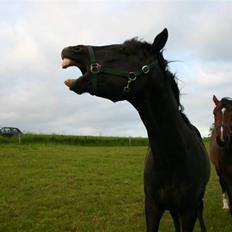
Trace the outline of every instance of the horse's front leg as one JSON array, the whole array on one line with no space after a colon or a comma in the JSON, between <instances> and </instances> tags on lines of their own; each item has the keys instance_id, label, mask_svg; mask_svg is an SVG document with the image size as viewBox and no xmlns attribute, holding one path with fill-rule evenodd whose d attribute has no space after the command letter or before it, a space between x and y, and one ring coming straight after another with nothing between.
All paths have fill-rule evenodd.
<instances>
[{"instance_id":1,"label":"horse's front leg","mask_svg":"<svg viewBox=\"0 0 232 232\"><path fill-rule=\"evenodd\" d=\"M173 219L174 224L175 228L175 232L181 232L180 223L180 218L178 213L172 210L171 209L170 213Z\"/></svg>"},{"instance_id":2,"label":"horse's front leg","mask_svg":"<svg viewBox=\"0 0 232 232\"><path fill-rule=\"evenodd\" d=\"M191 208L181 213L181 220L182 228L182 232L193 232L194 226L196 222L198 214L198 209L192 208L191 210Z\"/></svg>"},{"instance_id":3,"label":"horse's front leg","mask_svg":"<svg viewBox=\"0 0 232 232\"><path fill-rule=\"evenodd\" d=\"M156 205L154 201L151 197L147 196L145 196L145 210L146 220L147 232L158 232L160 221L161 218L164 212L164 210L163 209L159 209Z\"/></svg>"},{"instance_id":4,"label":"horse's front leg","mask_svg":"<svg viewBox=\"0 0 232 232\"><path fill-rule=\"evenodd\" d=\"M207 232L206 226L204 220L203 216L203 212L204 204L202 199L200 205L200 206L198 210L198 219L200 224L201 232Z\"/></svg>"},{"instance_id":5,"label":"horse's front leg","mask_svg":"<svg viewBox=\"0 0 232 232\"><path fill-rule=\"evenodd\" d=\"M229 208L231 214L232 216L232 184L228 184L227 189L228 200Z\"/></svg>"},{"instance_id":6,"label":"horse's front leg","mask_svg":"<svg viewBox=\"0 0 232 232\"><path fill-rule=\"evenodd\" d=\"M223 207L221 207L225 210L228 210L229 208L229 201L227 192L227 188L222 176L219 171L216 170L219 178L219 182L222 190L222 199Z\"/></svg>"}]
</instances>

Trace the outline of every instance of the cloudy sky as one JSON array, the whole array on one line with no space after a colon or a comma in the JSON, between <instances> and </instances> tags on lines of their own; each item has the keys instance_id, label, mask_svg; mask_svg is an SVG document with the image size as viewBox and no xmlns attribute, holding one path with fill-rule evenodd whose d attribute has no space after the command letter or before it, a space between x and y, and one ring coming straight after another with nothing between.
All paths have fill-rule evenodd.
<instances>
[{"instance_id":1,"label":"cloudy sky","mask_svg":"<svg viewBox=\"0 0 232 232\"><path fill-rule=\"evenodd\" d=\"M144 0L136 1L104 0L100 1L94 0L73 1L69 0L42 0L38 1L0 0L0 54L1 58L0 73L0 126L17 126L25 132L89 135L147 136L145 129L136 112L128 102L113 103L107 100L91 96L87 94L80 96L68 90L63 83L67 78L80 76L80 72L73 67L62 71L60 53L63 47L70 45L84 44L103 45L122 42L136 36L151 43L154 38L163 28L167 27L169 32L169 38L165 48L164 56L169 61L174 60L179 62L170 63L170 70L177 74L182 95L181 101L185 108L185 112L193 124L197 126L204 136L208 135L209 128L213 120L212 110L213 106L212 99L213 93L219 98L232 95L232 1L217 0L213 1L205 0L168 1Z\"/></svg>"}]
</instances>

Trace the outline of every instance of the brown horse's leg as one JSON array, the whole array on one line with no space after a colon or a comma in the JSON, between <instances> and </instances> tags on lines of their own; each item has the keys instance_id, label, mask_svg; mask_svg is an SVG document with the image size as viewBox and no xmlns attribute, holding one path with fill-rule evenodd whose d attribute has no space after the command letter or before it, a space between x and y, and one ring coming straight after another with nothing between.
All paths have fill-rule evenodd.
<instances>
[{"instance_id":1,"label":"brown horse's leg","mask_svg":"<svg viewBox=\"0 0 232 232\"><path fill-rule=\"evenodd\" d=\"M189 210L182 213L181 214L181 220L182 228L182 232L193 232L194 226L196 222L198 214L197 209L187 209Z\"/></svg>"},{"instance_id":2,"label":"brown horse's leg","mask_svg":"<svg viewBox=\"0 0 232 232\"><path fill-rule=\"evenodd\" d=\"M229 208L228 197L226 196L228 196L226 183L224 181L222 177L222 176L219 171L217 173L219 178L219 182L222 190L222 194L223 198L222 196L223 200L222 198L223 204L223 209L228 210Z\"/></svg>"},{"instance_id":3,"label":"brown horse's leg","mask_svg":"<svg viewBox=\"0 0 232 232\"><path fill-rule=\"evenodd\" d=\"M180 223L180 221L179 214L173 211L170 211L171 215L172 216L175 228L175 232L181 232Z\"/></svg>"},{"instance_id":4,"label":"brown horse's leg","mask_svg":"<svg viewBox=\"0 0 232 232\"><path fill-rule=\"evenodd\" d=\"M159 224L160 224L160 220L164 212L164 210L160 209L157 207L156 206L154 200L147 196L145 198L145 210L146 218L147 232L158 232Z\"/></svg>"},{"instance_id":5,"label":"brown horse's leg","mask_svg":"<svg viewBox=\"0 0 232 232\"><path fill-rule=\"evenodd\" d=\"M218 172L216 168L217 174L219 178L219 182L222 190L222 193L225 193L226 191L226 186L223 180L222 176L219 171Z\"/></svg>"},{"instance_id":6,"label":"brown horse's leg","mask_svg":"<svg viewBox=\"0 0 232 232\"><path fill-rule=\"evenodd\" d=\"M232 214L232 186L230 185L228 185L227 188L227 192L229 200L229 205L231 216Z\"/></svg>"}]
</instances>

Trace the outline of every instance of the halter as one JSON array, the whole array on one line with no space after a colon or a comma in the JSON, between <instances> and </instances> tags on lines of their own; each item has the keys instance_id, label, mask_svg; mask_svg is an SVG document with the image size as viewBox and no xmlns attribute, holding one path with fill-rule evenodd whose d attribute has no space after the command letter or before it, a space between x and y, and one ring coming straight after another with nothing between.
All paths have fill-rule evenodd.
<instances>
[{"instance_id":1,"label":"halter","mask_svg":"<svg viewBox=\"0 0 232 232\"><path fill-rule=\"evenodd\" d=\"M142 68L135 71L127 72L129 71L119 70L103 67L101 64L97 63L95 55L92 46L87 46L89 52L90 58L90 71L92 74L92 95L97 95L98 88L97 83L97 77L99 73L111 74L113 75L122 77L127 79L127 83L124 87L121 95L113 101L121 100L124 96L128 94L131 89L130 85L131 85L132 82L136 81L138 77L148 74L152 68L153 69L158 63L158 60L156 60L150 64L142 66Z\"/></svg>"}]
</instances>

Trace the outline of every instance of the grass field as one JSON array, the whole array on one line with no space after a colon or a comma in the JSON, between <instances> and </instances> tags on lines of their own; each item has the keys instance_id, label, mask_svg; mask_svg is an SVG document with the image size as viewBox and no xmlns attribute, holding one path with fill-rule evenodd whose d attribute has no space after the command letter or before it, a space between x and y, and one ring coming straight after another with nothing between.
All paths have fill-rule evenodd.
<instances>
[{"instance_id":1,"label":"grass field","mask_svg":"<svg viewBox=\"0 0 232 232\"><path fill-rule=\"evenodd\" d=\"M54 144L23 144L19 145L1 144L0 150L0 232L120 232L145 232L143 181L143 169L146 146L124 146L104 147L98 146L94 147ZM214 170L213 168L206 194L204 215L209 232L232 232L232 217L221 209L221 193ZM171 217L166 213L161 222L160 232L174 232ZM195 232L200 230L197 224Z\"/></svg>"}]
</instances>

